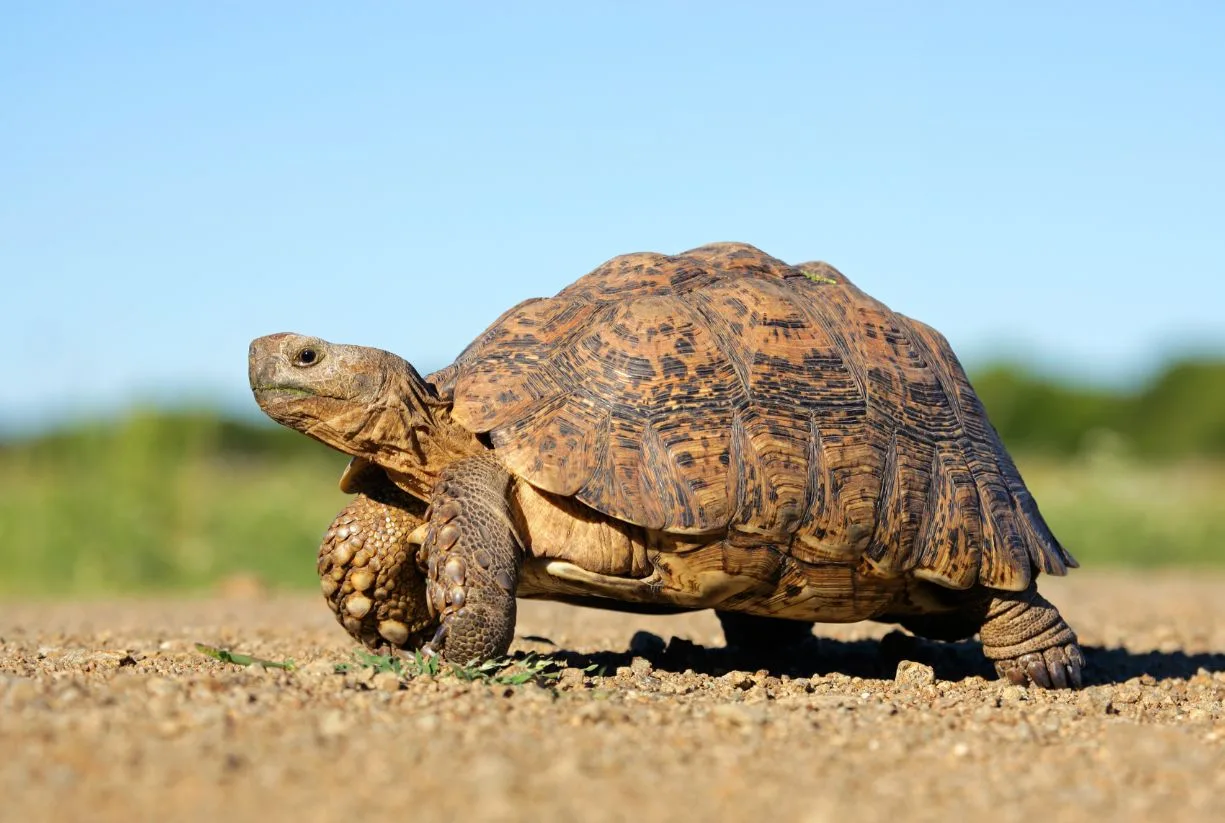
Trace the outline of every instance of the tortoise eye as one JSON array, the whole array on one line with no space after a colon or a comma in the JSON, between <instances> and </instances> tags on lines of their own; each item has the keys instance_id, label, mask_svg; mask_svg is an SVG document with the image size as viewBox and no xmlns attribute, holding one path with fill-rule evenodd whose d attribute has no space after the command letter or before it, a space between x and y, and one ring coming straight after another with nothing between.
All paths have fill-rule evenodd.
<instances>
[{"instance_id":1,"label":"tortoise eye","mask_svg":"<svg viewBox=\"0 0 1225 823\"><path fill-rule=\"evenodd\" d=\"M319 358L318 352L312 348L309 347L299 350L295 356L294 361L295 365L302 366L310 366L318 362Z\"/></svg>"}]
</instances>

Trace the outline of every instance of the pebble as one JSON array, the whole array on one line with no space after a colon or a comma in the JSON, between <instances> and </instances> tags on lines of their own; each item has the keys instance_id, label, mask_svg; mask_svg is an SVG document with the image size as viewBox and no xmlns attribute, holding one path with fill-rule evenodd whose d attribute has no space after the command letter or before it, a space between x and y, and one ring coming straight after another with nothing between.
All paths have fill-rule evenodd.
<instances>
[{"instance_id":1,"label":"pebble","mask_svg":"<svg viewBox=\"0 0 1225 823\"><path fill-rule=\"evenodd\" d=\"M895 676L895 682L902 686L910 687L934 685L936 681L934 669L930 666L917 662L904 660L898 664Z\"/></svg>"},{"instance_id":2,"label":"pebble","mask_svg":"<svg viewBox=\"0 0 1225 823\"><path fill-rule=\"evenodd\" d=\"M750 689L756 684L753 678L749 673L742 671L734 671L725 676L728 681L735 689L746 690Z\"/></svg>"},{"instance_id":3,"label":"pebble","mask_svg":"<svg viewBox=\"0 0 1225 823\"><path fill-rule=\"evenodd\" d=\"M372 677L372 687L376 690L382 692L396 692L401 688L402 684L401 678L396 674L392 672L380 672Z\"/></svg>"},{"instance_id":4,"label":"pebble","mask_svg":"<svg viewBox=\"0 0 1225 823\"><path fill-rule=\"evenodd\" d=\"M584 686L586 676L584 671L578 668L566 667L561 670L559 678L559 685L568 688L580 688Z\"/></svg>"}]
</instances>

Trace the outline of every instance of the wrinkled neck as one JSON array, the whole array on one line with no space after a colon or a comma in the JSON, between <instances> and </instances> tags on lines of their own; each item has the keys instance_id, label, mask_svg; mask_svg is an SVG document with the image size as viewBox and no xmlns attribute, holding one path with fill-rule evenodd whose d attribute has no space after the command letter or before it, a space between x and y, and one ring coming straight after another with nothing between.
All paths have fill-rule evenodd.
<instances>
[{"instance_id":1,"label":"wrinkled neck","mask_svg":"<svg viewBox=\"0 0 1225 823\"><path fill-rule=\"evenodd\" d=\"M359 410L359 428L350 442L361 450L346 449L386 469L392 480L414 496L428 500L438 475L444 467L461 458L483 452L485 448L473 434L452 420L449 404L439 400L412 366L404 362L405 368L389 377L379 400Z\"/></svg>"}]
</instances>

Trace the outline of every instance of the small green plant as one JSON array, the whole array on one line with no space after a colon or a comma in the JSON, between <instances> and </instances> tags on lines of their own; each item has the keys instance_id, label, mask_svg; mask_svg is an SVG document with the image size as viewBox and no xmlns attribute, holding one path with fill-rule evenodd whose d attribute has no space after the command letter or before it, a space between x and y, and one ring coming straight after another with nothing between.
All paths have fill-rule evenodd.
<instances>
[{"instance_id":1,"label":"small green plant","mask_svg":"<svg viewBox=\"0 0 1225 823\"><path fill-rule=\"evenodd\" d=\"M377 655L360 648L354 650L355 663L340 663L335 666L335 673L348 673L372 668L376 674L391 673L403 679L409 679L420 676L436 676L441 672L441 660L435 656L428 656L417 650L409 657L394 655Z\"/></svg>"},{"instance_id":2,"label":"small green plant","mask_svg":"<svg viewBox=\"0 0 1225 823\"><path fill-rule=\"evenodd\" d=\"M245 667L256 665L266 668L277 669L288 671L292 671L297 667L292 659L286 659L282 661L274 661L202 644L197 642L195 646L198 651L207 656L221 662Z\"/></svg>"},{"instance_id":3,"label":"small green plant","mask_svg":"<svg viewBox=\"0 0 1225 823\"><path fill-rule=\"evenodd\" d=\"M437 655L427 655L416 649L411 655L378 655L360 648L354 650L354 662L335 664L334 673L343 674L371 668L375 674L390 673L404 680L417 678L446 676L469 682L484 682L496 685L517 686L532 682L547 684L557 682L565 665L552 658L529 653L521 658L506 657L463 665L445 663ZM297 669L293 659L275 661L198 643L194 646L202 654L220 662L244 667L253 666L290 671ZM594 664L583 668L584 674L603 676L603 667Z\"/></svg>"},{"instance_id":4,"label":"small green plant","mask_svg":"<svg viewBox=\"0 0 1225 823\"><path fill-rule=\"evenodd\" d=\"M815 283L822 284L837 284L836 280L827 276L811 270L802 270L802 273L806 278Z\"/></svg>"},{"instance_id":5,"label":"small green plant","mask_svg":"<svg viewBox=\"0 0 1225 823\"><path fill-rule=\"evenodd\" d=\"M482 680L501 685L521 685L533 681L547 683L554 682L560 678L562 666L551 658L528 653L523 659L503 658L468 666L452 666L452 673L461 680Z\"/></svg>"},{"instance_id":6,"label":"small green plant","mask_svg":"<svg viewBox=\"0 0 1225 823\"><path fill-rule=\"evenodd\" d=\"M402 678L449 676L467 682L481 681L496 685L518 686L531 682L552 683L560 678L562 665L553 659L530 653L521 658L507 657L463 665L442 662L440 658L414 651L411 656L377 655L358 648L354 653L355 662L337 664L336 671L343 674L371 667L376 673L390 672ZM593 665L583 671L587 672L595 670Z\"/></svg>"}]
</instances>

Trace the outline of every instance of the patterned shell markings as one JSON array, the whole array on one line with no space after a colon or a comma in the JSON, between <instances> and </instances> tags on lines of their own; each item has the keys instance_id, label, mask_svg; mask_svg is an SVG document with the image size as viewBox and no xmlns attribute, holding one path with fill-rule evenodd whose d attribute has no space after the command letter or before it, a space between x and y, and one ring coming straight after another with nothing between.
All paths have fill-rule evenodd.
<instances>
[{"instance_id":1,"label":"patterned shell markings","mask_svg":"<svg viewBox=\"0 0 1225 823\"><path fill-rule=\"evenodd\" d=\"M498 454L511 469L544 491L576 497L600 512L654 529L694 534L723 532L782 547L807 562L866 562L883 574L915 573L956 589L981 584L1014 591L1027 587L1034 568L1057 575L1076 564L1052 536L945 339L928 327L890 311L823 262L791 267L746 244L713 244L672 257L641 252L612 259L551 298L526 301L506 312L449 367L429 377L452 402L454 419L475 432L488 433Z\"/></svg>"}]
</instances>

